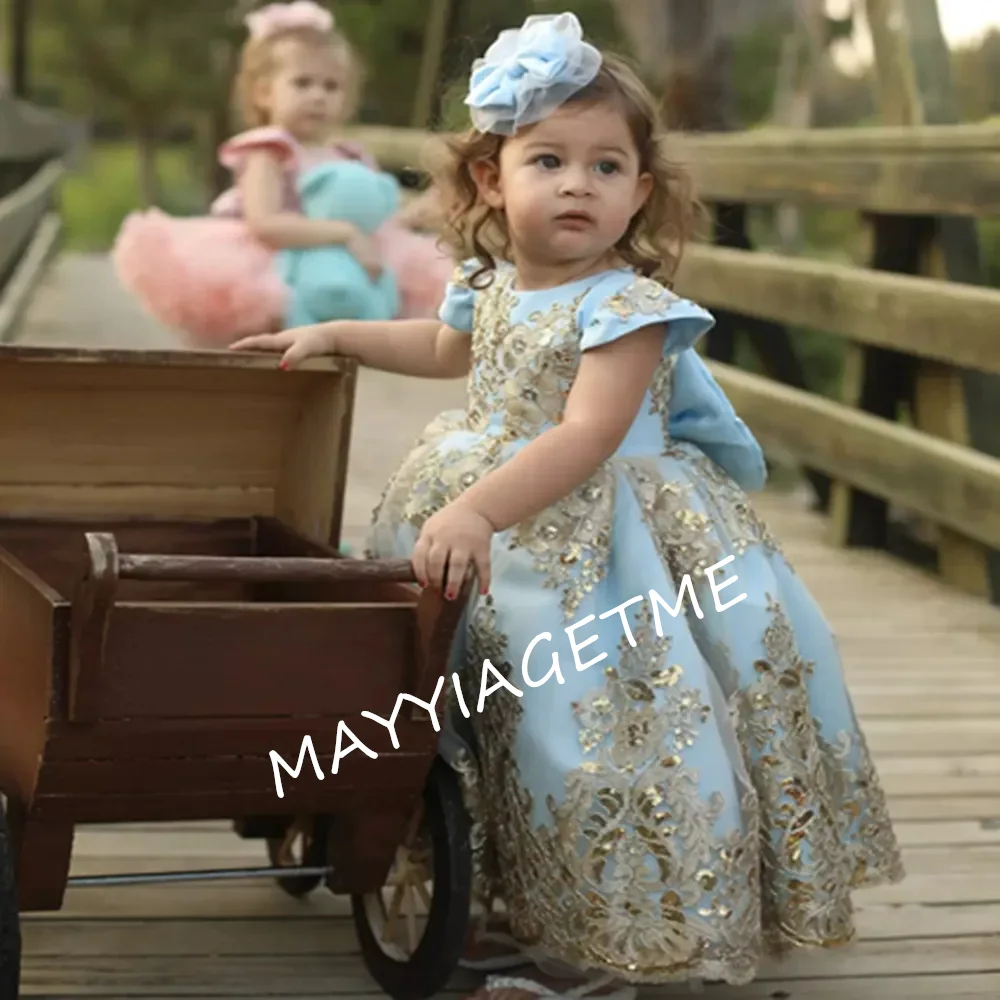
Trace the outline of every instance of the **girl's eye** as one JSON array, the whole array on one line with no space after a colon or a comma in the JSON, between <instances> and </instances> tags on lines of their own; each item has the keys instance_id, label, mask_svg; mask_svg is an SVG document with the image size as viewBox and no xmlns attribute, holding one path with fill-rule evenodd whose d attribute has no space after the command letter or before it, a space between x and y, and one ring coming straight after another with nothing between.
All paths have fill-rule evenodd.
<instances>
[{"instance_id":1,"label":"girl's eye","mask_svg":"<svg viewBox=\"0 0 1000 1000\"><path fill-rule=\"evenodd\" d=\"M541 154L535 158L535 163L544 169L556 169L560 165L558 157L552 154Z\"/></svg>"},{"instance_id":2,"label":"girl's eye","mask_svg":"<svg viewBox=\"0 0 1000 1000\"><path fill-rule=\"evenodd\" d=\"M614 161L606 160L600 162L598 165L598 171L606 175L610 175L619 171L620 169L619 165Z\"/></svg>"},{"instance_id":3,"label":"girl's eye","mask_svg":"<svg viewBox=\"0 0 1000 1000\"><path fill-rule=\"evenodd\" d=\"M325 89L331 93L335 92L339 90L339 85L337 81L327 81L325 84Z\"/></svg>"},{"instance_id":4,"label":"girl's eye","mask_svg":"<svg viewBox=\"0 0 1000 1000\"><path fill-rule=\"evenodd\" d=\"M294 84L297 88L302 89L309 87L310 82L309 78L305 77L298 77L294 80Z\"/></svg>"}]
</instances>

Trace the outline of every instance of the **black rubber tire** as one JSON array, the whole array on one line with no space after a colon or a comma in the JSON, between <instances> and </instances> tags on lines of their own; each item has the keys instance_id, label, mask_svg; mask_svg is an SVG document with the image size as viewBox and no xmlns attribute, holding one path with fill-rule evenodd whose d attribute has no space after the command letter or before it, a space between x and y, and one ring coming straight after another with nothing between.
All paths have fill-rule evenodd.
<instances>
[{"instance_id":1,"label":"black rubber tire","mask_svg":"<svg viewBox=\"0 0 1000 1000\"><path fill-rule=\"evenodd\" d=\"M18 1000L20 984L21 942L19 911L19 900L15 878L14 855L2 799L0 799L0 1000Z\"/></svg>"},{"instance_id":2,"label":"black rubber tire","mask_svg":"<svg viewBox=\"0 0 1000 1000\"><path fill-rule=\"evenodd\" d=\"M319 875L297 875L291 874L287 876L278 876L275 880L279 887L291 896L297 898L305 897L318 887L324 879ZM315 825L314 838L306 850L301 863L303 867L319 867L326 864L325 848L326 844L325 828L326 820L316 817L313 821ZM267 854L272 867L280 867L279 852L284 838L266 838Z\"/></svg>"},{"instance_id":3,"label":"black rubber tire","mask_svg":"<svg viewBox=\"0 0 1000 1000\"><path fill-rule=\"evenodd\" d=\"M469 817L464 807L458 777L443 759L435 758L424 791L424 821L430 833L434 880L430 910L425 932L413 955L407 961L397 961L383 951L368 920L363 895L351 895L352 913L362 954L369 972L381 988L394 1000L427 1000L445 987L455 971L465 947L471 909L472 865Z\"/></svg>"}]
</instances>

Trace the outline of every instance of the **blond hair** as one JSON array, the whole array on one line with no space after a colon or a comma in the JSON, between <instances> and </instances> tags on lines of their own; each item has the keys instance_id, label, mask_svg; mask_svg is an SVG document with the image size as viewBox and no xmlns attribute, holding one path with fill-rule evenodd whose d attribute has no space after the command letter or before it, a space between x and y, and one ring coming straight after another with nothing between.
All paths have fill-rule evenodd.
<instances>
[{"instance_id":1,"label":"blond hair","mask_svg":"<svg viewBox=\"0 0 1000 1000\"><path fill-rule=\"evenodd\" d=\"M639 171L651 173L654 181L649 198L633 218L615 248L624 262L645 276L658 278L670 288L681 257L684 244L692 234L701 208L694 195L692 180L684 169L668 160L655 102L631 66L622 57L607 54L596 79L569 99L575 103L612 103L622 111L639 155ZM472 277L473 284L496 268L495 256L510 258L510 238L504 215L481 202L471 168L473 162L487 160L499 168L499 157L506 137L472 129L464 134L445 138L437 150L438 160L430 167L448 205L441 238L461 259L476 258L482 266Z\"/></svg>"},{"instance_id":2,"label":"blond hair","mask_svg":"<svg viewBox=\"0 0 1000 1000\"><path fill-rule=\"evenodd\" d=\"M345 38L338 31L322 31L312 27L296 27L275 32L265 37L248 39L243 47L234 86L234 100L245 127L256 127L270 124L267 115L255 100L255 91L260 82L275 73L278 67L277 50L282 43L291 41L313 49L327 49L333 52L345 70L345 120L350 120L356 112L360 96L363 70L356 52Z\"/></svg>"}]
</instances>

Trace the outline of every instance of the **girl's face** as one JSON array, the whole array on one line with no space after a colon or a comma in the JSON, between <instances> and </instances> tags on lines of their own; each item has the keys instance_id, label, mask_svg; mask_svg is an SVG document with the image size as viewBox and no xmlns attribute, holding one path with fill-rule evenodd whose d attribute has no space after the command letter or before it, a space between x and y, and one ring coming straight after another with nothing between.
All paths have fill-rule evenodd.
<instances>
[{"instance_id":1,"label":"girl's face","mask_svg":"<svg viewBox=\"0 0 1000 1000\"><path fill-rule=\"evenodd\" d=\"M346 73L342 62L331 48L308 45L293 39L277 42L275 54L276 68L273 74L262 82L258 99L260 107L267 113L271 124L285 129L304 142L320 139L327 130L338 125L343 120L346 100Z\"/></svg>"},{"instance_id":2,"label":"girl's face","mask_svg":"<svg viewBox=\"0 0 1000 1000\"><path fill-rule=\"evenodd\" d=\"M492 207L505 213L516 263L542 267L583 266L605 262L650 194L653 181L650 174L640 172L638 153L624 116L610 104L567 104L536 125L523 130L503 143L498 166L483 160L472 167L482 198Z\"/></svg>"}]
</instances>

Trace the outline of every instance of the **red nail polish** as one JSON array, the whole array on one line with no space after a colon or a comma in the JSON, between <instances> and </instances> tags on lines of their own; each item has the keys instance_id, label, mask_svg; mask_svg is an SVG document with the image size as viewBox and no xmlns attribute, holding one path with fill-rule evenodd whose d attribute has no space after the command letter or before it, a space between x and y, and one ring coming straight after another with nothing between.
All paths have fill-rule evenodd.
<instances>
[{"instance_id":1,"label":"red nail polish","mask_svg":"<svg viewBox=\"0 0 1000 1000\"><path fill-rule=\"evenodd\" d=\"M449 589L446 593L445 596L447 600L453 600L456 596L453 590Z\"/></svg>"}]
</instances>

